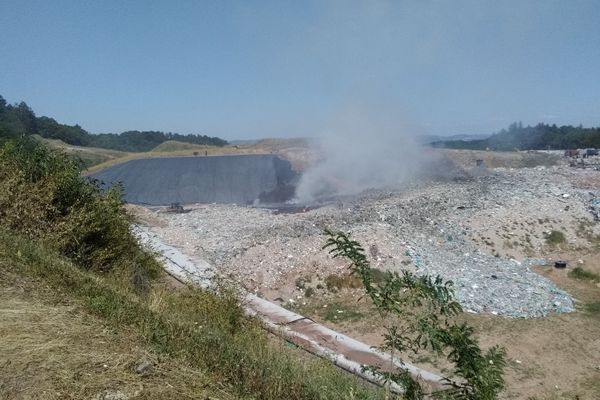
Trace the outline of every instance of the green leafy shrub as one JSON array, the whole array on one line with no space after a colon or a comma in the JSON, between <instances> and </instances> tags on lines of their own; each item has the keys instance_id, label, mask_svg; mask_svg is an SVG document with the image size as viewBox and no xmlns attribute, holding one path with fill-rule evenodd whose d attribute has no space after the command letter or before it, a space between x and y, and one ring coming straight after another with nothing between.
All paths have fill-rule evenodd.
<instances>
[{"instance_id":1,"label":"green leafy shrub","mask_svg":"<svg viewBox=\"0 0 600 400\"><path fill-rule=\"evenodd\" d=\"M562 231L552 230L550 233L546 234L545 238L547 243L552 246L562 244L566 242L566 238L563 232Z\"/></svg>"},{"instance_id":2,"label":"green leafy shrub","mask_svg":"<svg viewBox=\"0 0 600 400\"><path fill-rule=\"evenodd\" d=\"M161 269L153 256L140 248L130 230L131 219L124 210L120 187L114 187L105 192L101 191L98 184L80 177L79 162L63 153L48 148L34 139L22 138L5 142L0 149L0 220L3 226L32 238L44 240L83 268L106 272L116 268L121 271L136 272L155 277Z\"/></svg>"},{"instance_id":3,"label":"green leafy shrub","mask_svg":"<svg viewBox=\"0 0 600 400\"><path fill-rule=\"evenodd\" d=\"M417 355L420 350L429 350L444 356L454 365L453 376L446 378L449 384L448 388L434 394L436 398L444 398L478 400L494 400L504 387L503 373L505 362L505 350L495 346L483 352L474 336L474 329L466 324L457 324L451 318L463 310L455 300L452 281L444 282L440 276L433 278L427 275L419 276L405 270L400 274L395 272L384 272L380 282L375 282L372 268L361 245L342 232L325 231L329 238L324 247L329 249L333 257L345 257L351 261L350 269L352 274L360 279L367 295L375 306L383 320L391 321L391 317L399 317L403 324L402 327L395 323L387 324L382 348L393 354L411 352ZM405 370L390 372L372 366L367 369L403 387L405 391L404 397L408 399L423 399L426 394L419 381Z\"/></svg>"}]
</instances>

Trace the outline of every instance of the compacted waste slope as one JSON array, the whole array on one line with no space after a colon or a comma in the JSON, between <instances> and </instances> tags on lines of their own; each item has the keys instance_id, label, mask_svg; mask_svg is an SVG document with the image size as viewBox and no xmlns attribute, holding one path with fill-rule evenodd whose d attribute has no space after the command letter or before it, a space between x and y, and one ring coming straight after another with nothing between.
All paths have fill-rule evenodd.
<instances>
[{"instance_id":1,"label":"compacted waste slope","mask_svg":"<svg viewBox=\"0 0 600 400\"><path fill-rule=\"evenodd\" d=\"M151 205L167 205L173 203L189 204L194 203L224 203L251 204L256 202L265 203L279 203L290 199L294 194L294 185L298 175L291 169L289 162L272 155L238 155L228 156L153 158L128 161L91 175L91 177L100 181L106 186L118 183L123 184L125 201L132 203Z\"/></svg>"}]
</instances>

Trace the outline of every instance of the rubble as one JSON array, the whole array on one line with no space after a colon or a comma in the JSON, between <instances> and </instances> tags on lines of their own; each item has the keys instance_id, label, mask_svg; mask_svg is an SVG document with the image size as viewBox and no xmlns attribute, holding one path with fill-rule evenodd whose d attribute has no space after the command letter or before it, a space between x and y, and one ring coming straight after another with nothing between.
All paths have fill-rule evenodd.
<instances>
[{"instance_id":1,"label":"rubble","mask_svg":"<svg viewBox=\"0 0 600 400\"><path fill-rule=\"evenodd\" d=\"M325 228L348 232L365 247L374 267L395 272L405 267L421 274L439 275L453 281L458 299L466 311L514 317L538 317L553 313L571 312L575 309L571 296L531 269L535 266L553 265L544 257L544 231L555 225L565 229L569 238L576 238L574 222L589 220L590 193L589 188L582 188L575 183L596 171L570 169L562 166L515 169L496 168L468 180L440 182L413 182L400 192L380 190L367 191L353 199L344 200L343 209L336 203L298 213L278 213L273 210L231 205L194 205L188 214L159 214L165 223L153 226L152 230L170 244L180 247L184 253L207 260L220 275L233 278L247 288L270 298L291 298L299 293L295 283L298 278L309 276L317 279L344 272L348 266L344 260L332 259L323 249ZM517 255L530 252L530 257Z\"/></svg>"}]
</instances>

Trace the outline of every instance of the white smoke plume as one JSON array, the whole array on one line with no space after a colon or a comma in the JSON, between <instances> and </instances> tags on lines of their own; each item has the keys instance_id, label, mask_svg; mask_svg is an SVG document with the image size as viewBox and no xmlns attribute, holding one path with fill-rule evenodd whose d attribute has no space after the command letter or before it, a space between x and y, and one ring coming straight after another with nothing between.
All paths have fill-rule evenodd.
<instances>
[{"instance_id":1,"label":"white smoke plume","mask_svg":"<svg viewBox=\"0 0 600 400\"><path fill-rule=\"evenodd\" d=\"M391 121L389 117L383 117L380 112L370 113L355 109L339 116L330 127L320 134L316 144L322 155L322 161L305 172L301 178L296 190L296 202L305 204L317 202L333 195L352 195L368 189L379 188L398 188L419 171L422 149L416 142L410 128L396 121Z\"/></svg>"}]
</instances>

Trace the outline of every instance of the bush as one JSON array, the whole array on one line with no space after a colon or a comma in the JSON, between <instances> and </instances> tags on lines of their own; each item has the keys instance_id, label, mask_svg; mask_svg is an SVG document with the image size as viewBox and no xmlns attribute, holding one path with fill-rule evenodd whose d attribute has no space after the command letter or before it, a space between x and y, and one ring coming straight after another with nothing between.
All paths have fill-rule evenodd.
<instances>
[{"instance_id":1,"label":"bush","mask_svg":"<svg viewBox=\"0 0 600 400\"><path fill-rule=\"evenodd\" d=\"M566 242L566 238L563 232L561 231L553 230L548 234L546 234L546 238L545 236L546 242L550 245L555 245L562 244Z\"/></svg>"},{"instance_id":2,"label":"bush","mask_svg":"<svg viewBox=\"0 0 600 400\"><path fill-rule=\"evenodd\" d=\"M142 273L149 276L157 276L161 268L152 255L140 248L129 227L131 220L124 209L119 186L103 192L98 184L80 177L79 163L62 152L50 149L34 139L22 138L5 142L0 149L0 219L3 225L30 238L43 240L71 259L82 268L105 272L113 270Z\"/></svg>"},{"instance_id":3,"label":"bush","mask_svg":"<svg viewBox=\"0 0 600 400\"><path fill-rule=\"evenodd\" d=\"M503 375L505 363L505 350L495 346L484 352L475 338L473 328L465 324L456 324L452 318L460 312L461 308L454 296L452 281L443 281L442 277L419 276L405 270L400 274L396 272L377 274L382 281L375 282L373 271L361 245L342 232L332 232L327 230L328 240L324 247L329 249L333 257L344 257L351 261L350 271L360 279L367 296L376 308L384 321L388 321L385 327L383 350L404 354L410 352L417 354L424 349L445 356L454 367L453 372L461 381L455 381L452 376L446 378L450 384L447 389L435 393L434 398L472 400L492 400L497 398L504 385ZM366 368L405 389L404 398L412 400L424 399L426 395L419 381L406 370L392 371L382 370L379 365ZM403 326L389 322L394 317L402 319Z\"/></svg>"},{"instance_id":4,"label":"bush","mask_svg":"<svg viewBox=\"0 0 600 400\"><path fill-rule=\"evenodd\" d=\"M362 283L359 277L355 275L343 275L329 274L325 279L325 284L328 290L334 292L346 288L350 289L354 289L362 287Z\"/></svg>"}]
</instances>

